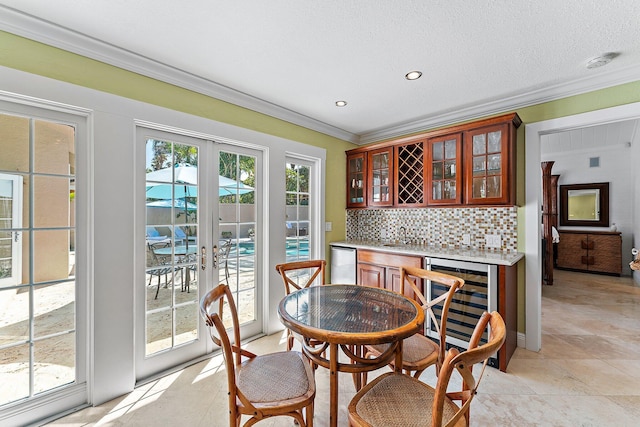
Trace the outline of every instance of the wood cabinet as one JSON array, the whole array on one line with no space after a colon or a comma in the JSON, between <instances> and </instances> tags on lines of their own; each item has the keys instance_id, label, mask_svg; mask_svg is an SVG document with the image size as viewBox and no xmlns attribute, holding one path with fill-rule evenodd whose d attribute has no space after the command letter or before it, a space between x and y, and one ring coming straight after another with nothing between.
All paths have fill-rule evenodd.
<instances>
[{"instance_id":1,"label":"wood cabinet","mask_svg":"<svg viewBox=\"0 0 640 427\"><path fill-rule=\"evenodd\" d=\"M399 292L401 287L399 266L422 267L422 257L418 256L396 254L359 249L357 252L357 283L361 285L377 287ZM412 297L413 293L405 289L407 295Z\"/></svg>"},{"instance_id":2,"label":"wood cabinet","mask_svg":"<svg viewBox=\"0 0 640 427\"><path fill-rule=\"evenodd\" d=\"M425 176L426 154L424 141L422 139L395 146L394 159L395 157L395 201L394 205L398 207L421 207L426 206L426 183Z\"/></svg>"},{"instance_id":3,"label":"wood cabinet","mask_svg":"<svg viewBox=\"0 0 640 427\"><path fill-rule=\"evenodd\" d=\"M393 151L393 147L387 147L373 150L368 153L368 176L367 184L368 206L393 206Z\"/></svg>"},{"instance_id":4,"label":"wood cabinet","mask_svg":"<svg viewBox=\"0 0 640 427\"><path fill-rule=\"evenodd\" d=\"M429 191L428 196L428 205L458 205L462 203L462 137L461 133L457 133L428 139L427 144L427 182Z\"/></svg>"},{"instance_id":5,"label":"wood cabinet","mask_svg":"<svg viewBox=\"0 0 640 427\"><path fill-rule=\"evenodd\" d=\"M559 230L560 239L558 246L557 268L576 270L598 273L603 273L621 275L622 257L621 250L622 240L620 232L597 231L577 231Z\"/></svg>"},{"instance_id":6,"label":"wood cabinet","mask_svg":"<svg viewBox=\"0 0 640 427\"><path fill-rule=\"evenodd\" d=\"M467 205L515 205L516 183L516 129L522 123L516 112L484 120L446 128L392 141L347 151L347 207L409 207ZM359 167L365 167L367 172L362 179L363 190L359 191L360 179Z\"/></svg>"},{"instance_id":7,"label":"wood cabinet","mask_svg":"<svg viewBox=\"0 0 640 427\"><path fill-rule=\"evenodd\" d=\"M505 204L515 201L515 186L509 184L515 177L515 158L514 153L515 147L512 147L508 123L504 123L471 130L465 133L464 137L465 193L465 200L467 204Z\"/></svg>"},{"instance_id":8,"label":"wood cabinet","mask_svg":"<svg viewBox=\"0 0 640 427\"><path fill-rule=\"evenodd\" d=\"M368 153L362 152L347 155L347 207L365 207L367 204L366 185L367 173L366 162Z\"/></svg>"}]
</instances>

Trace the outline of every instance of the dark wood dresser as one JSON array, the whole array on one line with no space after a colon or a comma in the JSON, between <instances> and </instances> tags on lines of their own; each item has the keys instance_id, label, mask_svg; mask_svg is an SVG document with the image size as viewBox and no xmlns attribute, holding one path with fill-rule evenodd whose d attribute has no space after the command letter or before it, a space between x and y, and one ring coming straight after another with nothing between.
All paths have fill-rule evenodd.
<instances>
[{"instance_id":1,"label":"dark wood dresser","mask_svg":"<svg viewBox=\"0 0 640 427\"><path fill-rule=\"evenodd\" d=\"M621 252L622 240L620 232L606 231L589 231L559 230L560 240L558 245L557 268L583 271L588 272L621 275L622 256Z\"/></svg>"}]
</instances>

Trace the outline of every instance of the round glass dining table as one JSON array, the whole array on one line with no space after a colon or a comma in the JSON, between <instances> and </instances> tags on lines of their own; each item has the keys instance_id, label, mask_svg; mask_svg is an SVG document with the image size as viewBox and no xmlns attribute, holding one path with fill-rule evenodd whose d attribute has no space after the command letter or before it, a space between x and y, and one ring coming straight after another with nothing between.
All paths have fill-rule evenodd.
<instances>
[{"instance_id":1,"label":"round glass dining table","mask_svg":"<svg viewBox=\"0 0 640 427\"><path fill-rule=\"evenodd\" d=\"M402 367L402 340L414 334L422 331L424 320L424 311L416 302L403 295L383 289L357 285L324 285L305 288L285 296L279 305L278 312L281 322L301 339L303 352L314 364L330 369L330 427L337 426L338 388L338 372L348 372L353 374L357 389L360 385L360 374L385 366L395 358L395 367ZM362 357L361 345L390 343L388 350L378 357L373 359ZM339 361L338 352L339 346L350 360L348 364ZM329 354L326 358L327 348Z\"/></svg>"}]
</instances>

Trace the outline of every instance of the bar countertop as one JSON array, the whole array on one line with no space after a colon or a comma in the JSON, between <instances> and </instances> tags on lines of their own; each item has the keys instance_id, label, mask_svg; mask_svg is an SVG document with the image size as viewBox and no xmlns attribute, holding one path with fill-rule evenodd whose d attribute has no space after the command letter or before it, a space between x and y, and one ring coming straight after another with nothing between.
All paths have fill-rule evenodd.
<instances>
[{"instance_id":1,"label":"bar countertop","mask_svg":"<svg viewBox=\"0 0 640 427\"><path fill-rule=\"evenodd\" d=\"M514 265L525 256L522 252L485 249L479 249L468 247L439 247L431 245L405 244L385 242L369 240L349 240L345 241L330 242L331 246L370 250L407 255L415 255L427 257L449 259L463 261L510 266Z\"/></svg>"}]
</instances>

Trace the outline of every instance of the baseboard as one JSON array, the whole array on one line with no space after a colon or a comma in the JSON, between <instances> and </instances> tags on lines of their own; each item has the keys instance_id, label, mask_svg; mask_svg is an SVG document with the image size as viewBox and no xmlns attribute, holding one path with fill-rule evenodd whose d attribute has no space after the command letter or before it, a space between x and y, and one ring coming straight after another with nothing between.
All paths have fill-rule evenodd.
<instances>
[{"instance_id":1,"label":"baseboard","mask_svg":"<svg viewBox=\"0 0 640 427\"><path fill-rule=\"evenodd\" d=\"M517 347L526 348L526 335L523 333L518 332L517 335Z\"/></svg>"}]
</instances>

